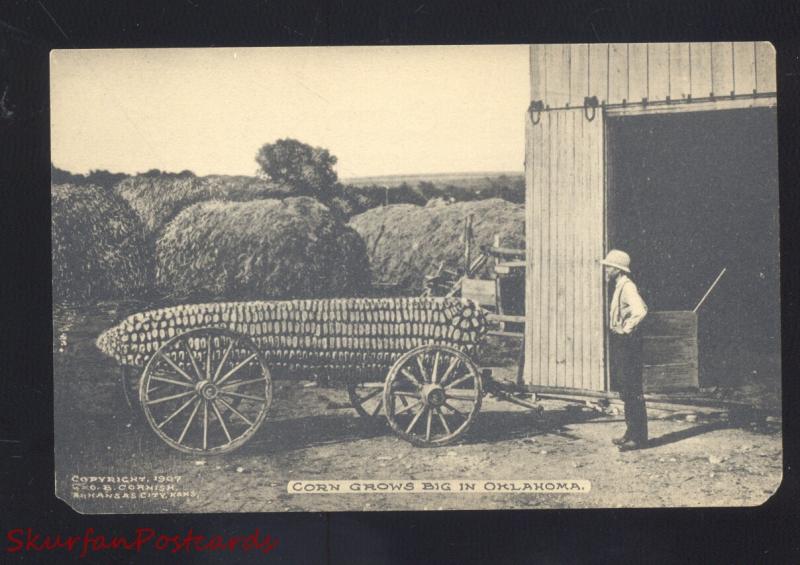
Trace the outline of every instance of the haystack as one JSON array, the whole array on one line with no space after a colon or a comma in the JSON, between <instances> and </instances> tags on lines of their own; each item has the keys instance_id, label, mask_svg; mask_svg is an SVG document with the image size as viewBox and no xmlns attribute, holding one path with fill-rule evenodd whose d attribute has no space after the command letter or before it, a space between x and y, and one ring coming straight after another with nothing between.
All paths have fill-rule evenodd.
<instances>
[{"instance_id":1,"label":"haystack","mask_svg":"<svg viewBox=\"0 0 800 565\"><path fill-rule=\"evenodd\" d=\"M207 299L273 299L351 296L361 294L369 285L369 266L363 241L355 231L337 221L326 206L307 196L280 200L272 199L237 202L210 201L196 204L184 210L169 223L156 244L157 284L162 291L176 298Z\"/></svg>"},{"instance_id":2,"label":"haystack","mask_svg":"<svg viewBox=\"0 0 800 565\"><path fill-rule=\"evenodd\" d=\"M127 178L115 186L115 190L139 215L150 235L157 235L169 221L185 208L195 203L215 199L226 201L245 201L286 196L290 193L287 188L255 177L215 175L200 177L190 174L177 174L164 173L157 175L139 175Z\"/></svg>"},{"instance_id":3,"label":"haystack","mask_svg":"<svg viewBox=\"0 0 800 565\"><path fill-rule=\"evenodd\" d=\"M446 267L456 270L463 265L465 245L463 236L466 217L473 215L472 229L476 247L493 242L495 235L499 235L504 246L523 248L525 229L524 206L496 198L486 200L427 207L404 204L376 208L353 217L349 223L362 237L367 246L374 281L398 284L410 290L423 289L425 276L433 273L443 262Z\"/></svg>"},{"instance_id":4,"label":"haystack","mask_svg":"<svg viewBox=\"0 0 800 565\"><path fill-rule=\"evenodd\" d=\"M136 214L126 203L112 192L94 185L80 186L66 184L53 186L51 192L52 216L52 271L54 299L58 301L83 301L92 299L126 297L136 295L147 289L152 271L152 250L147 247L144 229Z\"/></svg>"}]
</instances>

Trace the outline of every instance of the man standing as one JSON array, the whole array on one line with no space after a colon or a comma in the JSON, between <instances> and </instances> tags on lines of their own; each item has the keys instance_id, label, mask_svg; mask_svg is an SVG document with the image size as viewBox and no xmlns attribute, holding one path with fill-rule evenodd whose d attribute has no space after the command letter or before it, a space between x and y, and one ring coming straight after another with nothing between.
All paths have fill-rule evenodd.
<instances>
[{"instance_id":1,"label":"man standing","mask_svg":"<svg viewBox=\"0 0 800 565\"><path fill-rule=\"evenodd\" d=\"M647 307L640 295L636 285L630 278L630 256L621 250L611 250L601 263L605 268L606 281L614 283L614 291L610 306L609 328L611 350L615 352L621 385L621 396L624 402L624 410L626 425L626 432L622 437L611 440L622 451L634 450L646 445L648 438L646 406L643 395L642 362L641 356L642 344L640 333L637 328L647 313Z\"/></svg>"}]
</instances>

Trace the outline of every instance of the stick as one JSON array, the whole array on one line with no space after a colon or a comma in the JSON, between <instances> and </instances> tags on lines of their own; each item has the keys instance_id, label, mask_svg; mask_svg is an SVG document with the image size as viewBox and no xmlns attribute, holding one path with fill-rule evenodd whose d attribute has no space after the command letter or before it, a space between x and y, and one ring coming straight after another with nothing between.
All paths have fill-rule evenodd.
<instances>
[{"instance_id":1,"label":"stick","mask_svg":"<svg viewBox=\"0 0 800 565\"><path fill-rule=\"evenodd\" d=\"M380 227L379 231L372 245L371 256L374 256L377 246L385 230L385 223L382 223Z\"/></svg>"},{"instance_id":2,"label":"stick","mask_svg":"<svg viewBox=\"0 0 800 565\"><path fill-rule=\"evenodd\" d=\"M523 330L523 337L521 347L518 355L517 366L516 381L517 385L524 385L524 378L525 356L526 345L525 334Z\"/></svg>"},{"instance_id":3,"label":"stick","mask_svg":"<svg viewBox=\"0 0 800 565\"><path fill-rule=\"evenodd\" d=\"M465 224L464 236L465 242L465 256L464 258L465 266L464 270L467 277L470 277L472 273L470 272L471 265L472 231L472 224L473 216L469 215L466 219Z\"/></svg>"},{"instance_id":4,"label":"stick","mask_svg":"<svg viewBox=\"0 0 800 565\"><path fill-rule=\"evenodd\" d=\"M701 299L693 310L695 314L715 287L726 271L724 267L718 276Z\"/></svg>"}]
</instances>

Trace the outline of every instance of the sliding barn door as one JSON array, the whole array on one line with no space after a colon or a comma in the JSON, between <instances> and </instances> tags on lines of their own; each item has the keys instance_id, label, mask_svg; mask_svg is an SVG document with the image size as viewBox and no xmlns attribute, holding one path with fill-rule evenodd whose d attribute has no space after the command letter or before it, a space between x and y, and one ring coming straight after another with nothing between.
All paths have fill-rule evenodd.
<instances>
[{"instance_id":1,"label":"sliding barn door","mask_svg":"<svg viewBox=\"0 0 800 565\"><path fill-rule=\"evenodd\" d=\"M599 108L590 121L582 108L545 111L526 118L526 287L525 382L536 387L551 387L600 391L605 390L603 274L598 262L604 250L604 116Z\"/></svg>"}]
</instances>

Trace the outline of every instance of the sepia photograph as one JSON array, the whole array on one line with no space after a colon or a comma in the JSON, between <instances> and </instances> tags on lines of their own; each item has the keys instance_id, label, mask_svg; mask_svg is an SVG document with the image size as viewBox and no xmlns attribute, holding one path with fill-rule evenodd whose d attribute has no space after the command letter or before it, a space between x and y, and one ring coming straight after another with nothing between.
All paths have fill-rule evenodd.
<instances>
[{"instance_id":1,"label":"sepia photograph","mask_svg":"<svg viewBox=\"0 0 800 565\"><path fill-rule=\"evenodd\" d=\"M782 481L780 281L776 56L770 42L752 42L137 49L57 49L50 52L51 177L55 495L81 514L113 514L758 506L769 500Z\"/></svg>"}]
</instances>

